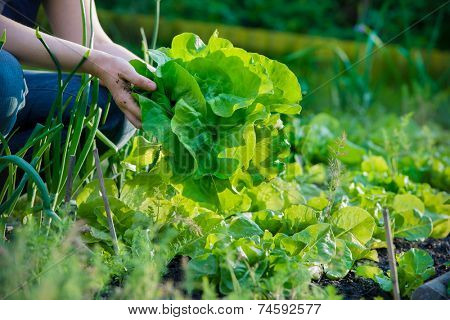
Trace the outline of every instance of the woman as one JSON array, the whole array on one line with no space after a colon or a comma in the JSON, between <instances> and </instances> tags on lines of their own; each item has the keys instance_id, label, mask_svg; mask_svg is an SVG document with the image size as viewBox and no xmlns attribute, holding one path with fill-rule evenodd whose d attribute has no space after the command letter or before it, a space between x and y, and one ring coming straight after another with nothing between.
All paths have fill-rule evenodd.
<instances>
[{"instance_id":1,"label":"woman","mask_svg":"<svg viewBox=\"0 0 450 320\"><path fill-rule=\"evenodd\" d=\"M23 71L21 64L46 69L55 69L53 62L41 43L36 37L34 27L39 5L43 5L54 36L42 33L44 39L61 64L64 71L70 71L76 66L88 49L82 45L82 20L80 0L0 0L0 36L6 29L7 41L0 53L0 132L6 136L13 130L17 132L11 137L10 146L13 152L19 150L26 142L36 123L44 123L57 93L57 74L53 72L39 72ZM129 87L132 84L149 91L155 90L156 86L152 81L137 74L128 62L139 58L126 49L112 42L101 27L93 1L93 15L92 24L87 20L87 35L94 28L94 46L88 59L81 68L79 72L92 74L100 79L102 85L99 98L99 104L102 108L107 104L109 91L113 99L106 123L99 129L119 146L123 145L141 124L140 109L130 94ZM64 95L64 101L76 95L80 87L80 77L76 76L71 82ZM63 115L64 123L68 122L74 98ZM90 0L84 0L86 12L90 13Z\"/></svg>"}]
</instances>

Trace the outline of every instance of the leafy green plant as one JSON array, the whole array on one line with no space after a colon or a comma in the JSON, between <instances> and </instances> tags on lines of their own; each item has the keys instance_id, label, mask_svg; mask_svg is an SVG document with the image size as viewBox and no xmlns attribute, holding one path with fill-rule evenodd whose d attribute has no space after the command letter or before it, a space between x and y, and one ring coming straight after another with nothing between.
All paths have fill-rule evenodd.
<instances>
[{"instance_id":1,"label":"leafy green plant","mask_svg":"<svg viewBox=\"0 0 450 320\"><path fill-rule=\"evenodd\" d=\"M201 186L190 195L200 198L216 199L216 204L220 204L220 200L214 195L227 188L236 188L234 181L250 175L251 184L259 182L263 179L273 177L283 168L281 160L286 157L289 146L281 130L282 125L280 114L296 115L302 110L298 103L301 98L300 87L296 78L285 65L260 55L248 53L241 49L235 48L228 40L220 38L214 33L206 46L195 34L183 34L174 38L172 48L149 52L158 65L155 77L144 65L137 61L132 62L137 71L153 79L158 84L158 90L151 94L136 91L135 96L141 106L143 117L143 129L161 143L164 161L168 163L171 180L185 186L195 184Z\"/></svg>"},{"instance_id":2,"label":"leafy green plant","mask_svg":"<svg viewBox=\"0 0 450 320\"><path fill-rule=\"evenodd\" d=\"M426 251L413 248L397 256L399 284L401 295L409 298L413 292L428 279L435 274L435 270L433 266L433 259ZM382 289L386 291L392 291L392 283L389 274L385 274L381 269L375 266L365 265L361 265L356 268L356 275L371 279L379 284Z\"/></svg>"}]
</instances>

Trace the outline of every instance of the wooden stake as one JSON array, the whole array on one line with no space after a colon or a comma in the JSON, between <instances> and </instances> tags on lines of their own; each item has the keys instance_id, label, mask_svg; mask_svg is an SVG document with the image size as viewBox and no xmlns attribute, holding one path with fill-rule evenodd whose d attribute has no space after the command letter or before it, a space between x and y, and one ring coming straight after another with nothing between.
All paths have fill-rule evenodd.
<instances>
[{"instance_id":1,"label":"wooden stake","mask_svg":"<svg viewBox=\"0 0 450 320\"><path fill-rule=\"evenodd\" d=\"M119 254L119 250L117 237L115 229L109 202L106 191L103 174L101 167L98 150L95 146L93 153L99 181L100 189L104 203L110 233L112 240L114 251L116 255Z\"/></svg>"},{"instance_id":2,"label":"wooden stake","mask_svg":"<svg viewBox=\"0 0 450 320\"><path fill-rule=\"evenodd\" d=\"M66 190L65 197L65 203L68 204L70 203L72 195L73 181L73 171L75 164L75 155L71 155L69 158L68 169L68 173Z\"/></svg>"},{"instance_id":3,"label":"wooden stake","mask_svg":"<svg viewBox=\"0 0 450 320\"><path fill-rule=\"evenodd\" d=\"M393 285L393 295L395 300L400 300L400 292L399 287L397 270L395 256L395 251L391 229L388 209L384 208L383 211L384 224L386 236L386 240L388 253L388 257L391 277Z\"/></svg>"}]
</instances>

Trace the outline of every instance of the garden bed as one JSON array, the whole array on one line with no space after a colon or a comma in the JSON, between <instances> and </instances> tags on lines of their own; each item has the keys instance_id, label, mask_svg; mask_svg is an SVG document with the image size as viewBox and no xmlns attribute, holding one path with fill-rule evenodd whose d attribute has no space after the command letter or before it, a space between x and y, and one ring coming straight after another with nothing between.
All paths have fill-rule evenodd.
<instances>
[{"instance_id":1,"label":"garden bed","mask_svg":"<svg viewBox=\"0 0 450 320\"><path fill-rule=\"evenodd\" d=\"M351 271L347 276L339 280L332 280L324 278L317 282L321 286L330 285L335 286L340 294L346 299L356 300L363 299L373 299L377 298L392 299L392 294L382 290L378 284L371 280L359 277ZM444 264L449 261L450 243L450 236L443 239L428 239L421 241L409 241L397 238L394 241L396 255L407 251L412 248L417 248L425 250L433 257L436 273L430 280L436 278L450 270L449 266ZM385 271L389 271L389 264L388 260L387 249L379 249L378 252L379 261L378 266Z\"/></svg>"}]
</instances>

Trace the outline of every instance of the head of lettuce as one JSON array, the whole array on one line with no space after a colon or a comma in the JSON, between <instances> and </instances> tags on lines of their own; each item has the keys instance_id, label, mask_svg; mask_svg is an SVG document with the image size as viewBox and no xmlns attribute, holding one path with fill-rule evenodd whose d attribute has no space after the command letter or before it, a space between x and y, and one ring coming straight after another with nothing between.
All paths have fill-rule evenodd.
<instances>
[{"instance_id":1,"label":"head of lettuce","mask_svg":"<svg viewBox=\"0 0 450 320\"><path fill-rule=\"evenodd\" d=\"M258 54L234 47L231 42L220 37L215 32L206 45L196 34L186 33L174 37L171 48L163 48L150 51L151 58L157 63L156 73L150 72L144 63L137 61L131 62L137 71L156 82L158 89L154 92L143 92L136 89L134 95L142 110L143 128L146 133L157 139L161 145L163 156L161 160L170 173L171 182L180 185L185 193L194 194L194 198L205 198L229 188L236 192L244 187L249 187L275 176L284 169L283 159L289 155L289 144L282 131L283 125L281 115L295 115L300 113L301 90L296 76L283 64Z\"/></svg>"}]
</instances>

